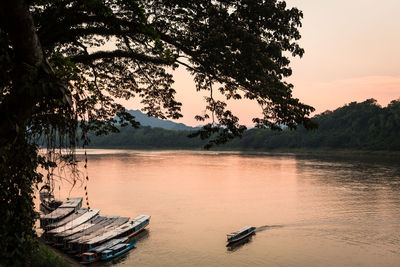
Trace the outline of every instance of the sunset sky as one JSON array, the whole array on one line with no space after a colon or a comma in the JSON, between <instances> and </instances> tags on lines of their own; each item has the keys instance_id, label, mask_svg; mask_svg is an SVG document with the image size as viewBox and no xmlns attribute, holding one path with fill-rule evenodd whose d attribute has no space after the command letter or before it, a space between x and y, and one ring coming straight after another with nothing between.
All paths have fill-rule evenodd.
<instances>
[{"instance_id":1,"label":"sunset sky","mask_svg":"<svg viewBox=\"0 0 400 267\"><path fill-rule=\"evenodd\" d=\"M297 58L292 60L293 75L288 81L295 85L293 94L303 102L316 108L316 113L334 109L352 101L362 101L368 98L376 98L379 104L386 106L391 100L400 98L400 0L338 0L332 1L310 0L287 0L288 5L297 7L304 12L303 26L301 30L302 36L300 43L306 52L302 59ZM190 125L200 124L193 119L194 115L201 114L204 109L203 93L197 93L190 75L181 67L174 74L177 92L177 99L183 103L182 109L184 117L178 121ZM237 101L231 104L232 109L245 125L251 125L251 119L259 113L258 106L248 101ZM125 102L126 107L132 109L139 109L136 101Z\"/></svg>"}]
</instances>

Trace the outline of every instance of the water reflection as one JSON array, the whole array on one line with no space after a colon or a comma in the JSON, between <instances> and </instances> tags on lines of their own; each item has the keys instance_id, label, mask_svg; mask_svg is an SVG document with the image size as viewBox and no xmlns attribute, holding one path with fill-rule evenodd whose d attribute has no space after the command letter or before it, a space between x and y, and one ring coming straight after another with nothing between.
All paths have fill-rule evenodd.
<instances>
[{"instance_id":1,"label":"water reflection","mask_svg":"<svg viewBox=\"0 0 400 267\"><path fill-rule=\"evenodd\" d=\"M201 152L191 151L114 151L92 151L89 155L88 171L90 179L88 184L91 208L101 209L101 214L135 217L140 214L152 214L149 230L138 236L136 248L117 260L115 265L178 266L335 266L397 266L400 260L400 164L394 158L344 157L287 154L273 155L262 153ZM258 225L256 236L230 247L226 247L225 239L221 238L232 229L238 229L244 225ZM70 196L84 196L84 189L76 186ZM55 191L56 196L67 197L69 190L64 184L62 192Z\"/></svg>"},{"instance_id":2,"label":"water reflection","mask_svg":"<svg viewBox=\"0 0 400 267\"><path fill-rule=\"evenodd\" d=\"M138 245L138 243L144 241L149 238L150 232L148 229L144 229L144 230L135 235L129 239L129 243L130 242L136 241Z\"/></svg>"},{"instance_id":3,"label":"water reflection","mask_svg":"<svg viewBox=\"0 0 400 267\"><path fill-rule=\"evenodd\" d=\"M252 240L252 239L255 234L254 232L253 234L241 240L231 243L229 243L226 245L228 253L229 252L233 252L237 251L243 247L253 241Z\"/></svg>"}]
</instances>

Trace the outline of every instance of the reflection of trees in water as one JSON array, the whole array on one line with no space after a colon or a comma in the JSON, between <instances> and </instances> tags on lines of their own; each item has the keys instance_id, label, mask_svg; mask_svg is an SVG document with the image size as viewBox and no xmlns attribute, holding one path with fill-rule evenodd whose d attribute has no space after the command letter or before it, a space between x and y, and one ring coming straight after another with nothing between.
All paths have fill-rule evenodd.
<instances>
[{"instance_id":1,"label":"reflection of trees in water","mask_svg":"<svg viewBox=\"0 0 400 267\"><path fill-rule=\"evenodd\" d=\"M296 159L297 171L302 178L307 177L325 184L334 184L342 186L349 186L354 190L368 191L377 189L375 185L378 185L379 189L383 189L382 186L398 191L400 188L400 166L399 161L396 157L392 157L381 155L362 155L349 153L342 155L296 155Z\"/></svg>"}]
</instances>

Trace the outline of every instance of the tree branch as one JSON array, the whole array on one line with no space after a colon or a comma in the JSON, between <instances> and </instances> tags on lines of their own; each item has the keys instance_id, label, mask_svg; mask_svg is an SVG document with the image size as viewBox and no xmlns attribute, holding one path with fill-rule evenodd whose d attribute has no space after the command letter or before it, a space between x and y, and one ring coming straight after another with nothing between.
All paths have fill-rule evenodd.
<instances>
[{"instance_id":1,"label":"tree branch","mask_svg":"<svg viewBox=\"0 0 400 267\"><path fill-rule=\"evenodd\" d=\"M142 61L144 62L148 62L161 65L171 65L171 63L166 60L163 59L158 57L153 57L138 53L131 52L129 51L119 50L115 50L113 51L99 51L88 55L86 54L82 54L74 56L71 57L71 60L76 63L89 63L99 59L114 58L129 58Z\"/></svg>"}]
</instances>

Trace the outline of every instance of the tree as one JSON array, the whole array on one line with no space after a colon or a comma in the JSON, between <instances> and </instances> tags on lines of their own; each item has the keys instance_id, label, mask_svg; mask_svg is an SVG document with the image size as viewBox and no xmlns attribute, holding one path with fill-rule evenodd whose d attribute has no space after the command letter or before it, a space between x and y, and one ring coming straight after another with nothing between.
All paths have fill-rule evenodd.
<instances>
[{"instance_id":1,"label":"tree","mask_svg":"<svg viewBox=\"0 0 400 267\"><path fill-rule=\"evenodd\" d=\"M27 264L33 245L33 219L32 186L43 178L37 171L38 164L50 169L55 166L54 146L70 147L70 153L57 158L75 167L73 150L80 141L87 145L87 131L93 131L99 134L118 131L117 125L137 124L114 99L140 97L147 114L161 118L179 118L181 105L174 97L173 78L169 70L182 66L192 74L198 90L206 90L211 94L206 100L207 113L195 117L200 120L213 120L192 136L211 139L208 145L219 144L242 134L245 128L223 102L214 98L216 89L228 99L250 98L260 105L263 116L253 119L256 126L277 129L283 124L293 128L300 124L308 128L314 127L308 116L313 108L292 97L292 85L283 80L291 74L289 55L302 56L304 52L297 42L300 37L298 29L301 25L302 12L295 8L287 8L284 1L239 0L235 1L215 0L186 1L182 0L2 0L0 4L0 117L1 173L1 211L6 218L1 227L1 259L7 262L20 258ZM44 137L53 152L48 159L38 154L37 140ZM83 134L77 137L78 126ZM10 229L18 224L17 232Z\"/></svg>"}]
</instances>

